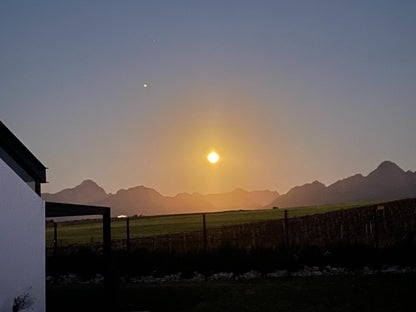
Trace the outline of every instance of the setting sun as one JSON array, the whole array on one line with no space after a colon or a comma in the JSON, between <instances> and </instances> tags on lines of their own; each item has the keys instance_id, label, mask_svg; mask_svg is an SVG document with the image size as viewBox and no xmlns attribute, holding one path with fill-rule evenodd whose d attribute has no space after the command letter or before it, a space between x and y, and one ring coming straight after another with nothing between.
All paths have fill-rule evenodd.
<instances>
[{"instance_id":1,"label":"setting sun","mask_svg":"<svg viewBox=\"0 0 416 312\"><path fill-rule=\"evenodd\" d=\"M211 152L207 157L207 158L209 162L215 164L213 163L217 163L219 159L219 155L215 152Z\"/></svg>"}]
</instances>

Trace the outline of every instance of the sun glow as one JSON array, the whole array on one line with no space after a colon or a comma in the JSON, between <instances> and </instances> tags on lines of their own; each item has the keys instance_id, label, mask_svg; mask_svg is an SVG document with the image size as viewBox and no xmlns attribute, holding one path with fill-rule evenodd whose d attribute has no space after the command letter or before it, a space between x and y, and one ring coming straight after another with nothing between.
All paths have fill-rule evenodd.
<instances>
[{"instance_id":1,"label":"sun glow","mask_svg":"<svg viewBox=\"0 0 416 312\"><path fill-rule=\"evenodd\" d=\"M211 152L207 157L207 158L209 162L214 164L218 162L219 158L219 155L215 152Z\"/></svg>"}]
</instances>

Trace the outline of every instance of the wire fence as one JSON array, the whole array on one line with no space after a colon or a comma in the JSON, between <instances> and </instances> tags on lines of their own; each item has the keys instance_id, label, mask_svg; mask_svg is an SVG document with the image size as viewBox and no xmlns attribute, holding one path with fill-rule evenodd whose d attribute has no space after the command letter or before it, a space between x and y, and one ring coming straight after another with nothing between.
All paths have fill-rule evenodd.
<instances>
[{"instance_id":1,"label":"wire fence","mask_svg":"<svg viewBox=\"0 0 416 312\"><path fill-rule=\"evenodd\" d=\"M300 217L290 217L290 211L286 210L283 219L211 228L207 228L205 214L200 215L200 230L140 237L131 237L131 221L128 217L125 221L113 220L118 227L124 226L125 238L112 239L112 248L116 250L123 250L129 253L141 249L152 251L164 251L180 253L186 253L192 251L211 251L226 247L245 249L259 248L270 249L276 249L285 246L296 246L300 247L311 246L324 246L342 243L353 245L372 245L378 248L393 245L406 240L414 240L416 236L416 199L407 199L378 204ZM55 223L48 223L49 233L47 241L47 255L52 255L58 252L69 253L73 250L81 248L89 248L100 252L102 248L102 241L95 236L90 236L90 240L81 244L76 244L59 238L60 231L66 231L65 227ZM97 221L93 231L100 231L100 225Z\"/></svg>"}]
</instances>

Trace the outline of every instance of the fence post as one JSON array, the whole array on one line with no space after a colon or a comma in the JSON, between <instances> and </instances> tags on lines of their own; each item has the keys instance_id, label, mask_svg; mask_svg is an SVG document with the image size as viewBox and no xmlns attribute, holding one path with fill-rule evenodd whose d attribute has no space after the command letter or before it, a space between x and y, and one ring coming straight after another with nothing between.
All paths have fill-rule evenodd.
<instances>
[{"instance_id":1,"label":"fence post","mask_svg":"<svg viewBox=\"0 0 416 312\"><path fill-rule=\"evenodd\" d=\"M129 256L130 252L130 230L129 221L129 217L127 217L126 220L126 242L127 256Z\"/></svg>"},{"instance_id":2,"label":"fence post","mask_svg":"<svg viewBox=\"0 0 416 312\"><path fill-rule=\"evenodd\" d=\"M376 265L378 274L381 274L381 264L380 260L379 243L379 230L378 210L379 210L378 206L375 206L374 213L374 240L376 252Z\"/></svg>"},{"instance_id":3,"label":"fence post","mask_svg":"<svg viewBox=\"0 0 416 312\"><path fill-rule=\"evenodd\" d=\"M54 233L53 248L53 254L56 255L57 249L57 224L54 220L53 222L54 226Z\"/></svg>"},{"instance_id":4,"label":"fence post","mask_svg":"<svg viewBox=\"0 0 416 312\"><path fill-rule=\"evenodd\" d=\"M207 241L206 224L206 215L204 214L202 214L203 220L203 245L204 251L206 254L207 250Z\"/></svg>"},{"instance_id":5,"label":"fence post","mask_svg":"<svg viewBox=\"0 0 416 312\"><path fill-rule=\"evenodd\" d=\"M112 249L111 242L111 221L110 208L106 208L102 215L103 227L103 254L105 266L104 279L104 289L107 301L109 305L113 308L116 306L117 302L116 276L115 276L112 264L112 260L111 249Z\"/></svg>"},{"instance_id":6,"label":"fence post","mask_svg":"<svg viewBox=\"0 0 416 312\"><path fill-rule=\"evenodd\" d=\"M288 222L288 211L286 210L284 210L284 219L285 235L285 244L287 248L289 245L289 239Z\"/></svg>"},{"instance_id":7,"label":"fence post","mask_svg":"<svg viewBox=\"0 0 416 312\"><path fill-rule=\"evenodd\" d=\"M183 251L185 255L186 251L186 247L187 249L186 240L186 236L184 231L183 234Z\"/></svg>"},{"instance_id":8,"label":"fence post","mask_svg":"<svg viewBox=\"0 0 416 312\"><path fill-rule=\"evenodd\" d=\"M374 241L376 250L378 251L379 247L379 238L378 227L379 229L378 220L378 210L377 205L374 210Z\"/></svg>"},{"instance_id":9,"label":"fence post","mask_svg":"<svg viewBox=\"0 0 416 312\"><path fill-rule=\"evenodd\" d=\"M126 253L127 251L126 260L126 265L127 269L126 276L127 282L130 282L130 267L131 269L130 260L130 232L129 217L127 217L126 220Z\"/></svg>"}]
</instances>

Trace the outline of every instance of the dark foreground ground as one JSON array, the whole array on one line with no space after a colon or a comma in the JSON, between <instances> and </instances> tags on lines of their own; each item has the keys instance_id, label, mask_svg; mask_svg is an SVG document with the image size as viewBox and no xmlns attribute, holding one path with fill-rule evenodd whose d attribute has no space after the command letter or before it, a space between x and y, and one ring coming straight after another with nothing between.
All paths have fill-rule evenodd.
<instances>
[{"instance_id":1,"label":"dark foreground ground","mask_svg":"<svg viewBox=\"0 0 416 312\"><path fill-rule=\"evenodd\" d=\"M141 284L126 284L119 286L119 311L277 311L281 312L290 311L414 311L416 297L414 287L416 283L416 274L395 274L393 275L369 276L287 277L283 278L240 281L178 282L174 283L145 285ZM110 311L109 306L105 304L105 297L101 288L83 285L74 286L48 286L47 293L47 312L58 311Z\"/></svg>"}]
</instances>

